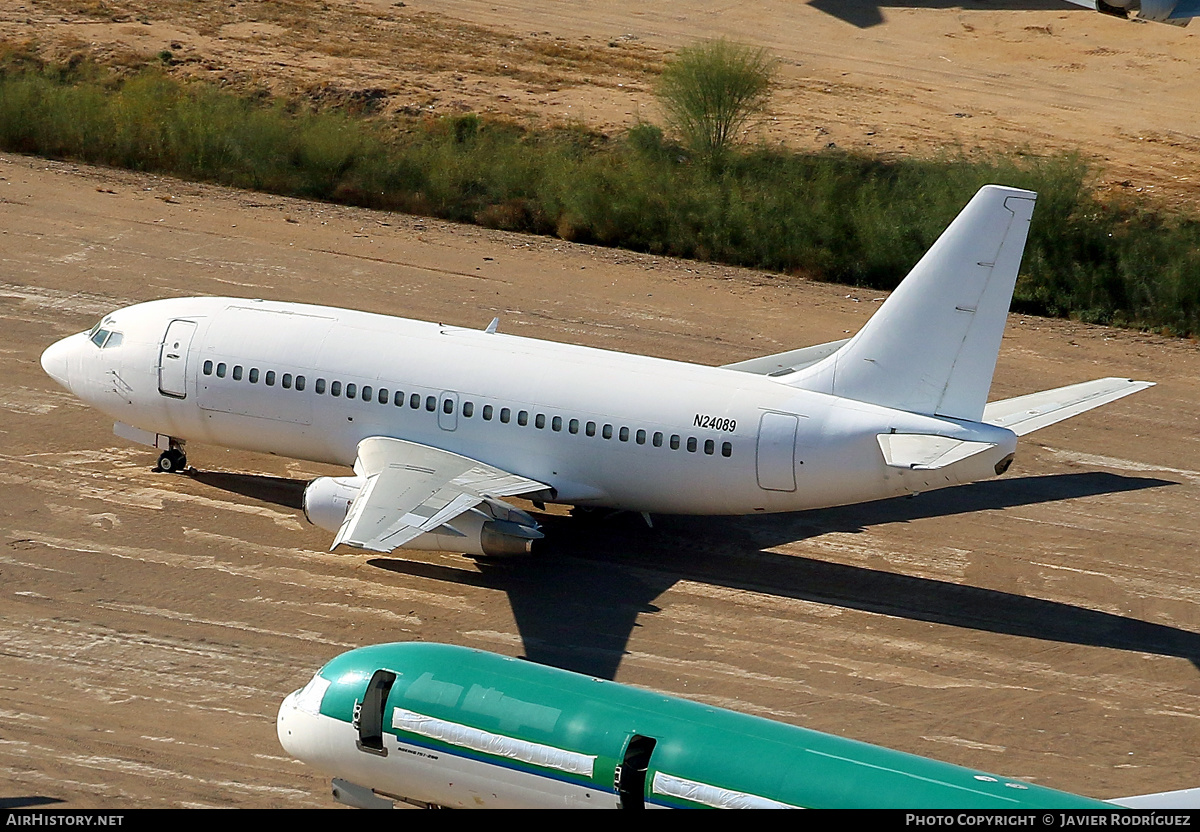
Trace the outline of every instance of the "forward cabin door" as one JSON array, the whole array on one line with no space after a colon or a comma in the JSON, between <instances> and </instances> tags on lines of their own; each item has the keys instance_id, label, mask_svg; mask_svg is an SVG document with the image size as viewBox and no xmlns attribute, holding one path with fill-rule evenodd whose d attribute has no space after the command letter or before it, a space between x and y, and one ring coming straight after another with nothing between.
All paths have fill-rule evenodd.
<instances>
[{"instance_id":1,"label":"forward cabin door","mask_svg":"<svg viewBox=\"0 0 1200 832\"><path fill-rule=\"evenodd\" d=\"M195 322L184 320L174 320L169 324L160 349L159 368L159 391L164 395L182 399L186 397L186 376L188 355L191 342L197 326Z\"/></svg>"},{"instance_id":2,"label":"forward cabin door","mask_svg":"<svg viewBox=\"0 0 1200 832\"><path fill-rule=\"evenodd\" d=\"M766 412L761 417L757 448L757 475L759 487L765 490L791 492L796 490L795 471L795 446L799 417L789 414Z\"/></svg>"},{"instance_id":3,"label":"forward cabin door","mask_svg":"<svg viewBox=\"0 0 1200 832\"><path fill-rule=\"evenodd\" d=\"M354 726L358 732L357 748L362 751L386 757L388 753L384 745L385 719L388 697L397 675L387 670L378 670L373 675L364 694L363 700L357 704L354 716Z\"/></svg>"}]
</instances>

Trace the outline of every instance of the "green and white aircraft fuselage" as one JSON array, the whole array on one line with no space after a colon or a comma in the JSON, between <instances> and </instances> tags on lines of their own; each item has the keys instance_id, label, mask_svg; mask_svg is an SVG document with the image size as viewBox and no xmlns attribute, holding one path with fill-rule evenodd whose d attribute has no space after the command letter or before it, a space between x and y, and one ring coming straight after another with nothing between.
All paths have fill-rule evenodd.
<instances>
[{"instance_id":1,"label":"green and white aircraft fuselage","mask_svg":"<svg viewBox=\"0 0 1200 832\"><path fill-rule=\"evenodd\" d=\"M777 722L473 649L416 642L365 647L337 657L282 703L277 722L279 740L289 753L334 778L335 797L354 806L388 805L394 799L422 805L468 808L682 808L686 807L987 809L1114 808L1110 803Z\"/></svg>"}]
</instances>

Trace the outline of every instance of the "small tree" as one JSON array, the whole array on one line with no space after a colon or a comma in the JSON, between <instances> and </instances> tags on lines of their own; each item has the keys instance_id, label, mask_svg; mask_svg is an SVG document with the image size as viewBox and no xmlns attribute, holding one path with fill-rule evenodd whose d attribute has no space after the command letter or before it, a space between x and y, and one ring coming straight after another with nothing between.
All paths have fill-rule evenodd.
<instances>
[{"instance_id":1,"label":"small tree","mask_svg":"<svg viewBox=\"0 0 1200 832\"><path fill-rule=\"evenodd\" d=\"M716 169L722 165L739 130L754 116L762 112L768 100L776 65L763 48L755 48L721 39L699 43L682 49L667 65L661 77L656 93L670 126L680 133L686 146Z\"/></svg>"}]
</instances>

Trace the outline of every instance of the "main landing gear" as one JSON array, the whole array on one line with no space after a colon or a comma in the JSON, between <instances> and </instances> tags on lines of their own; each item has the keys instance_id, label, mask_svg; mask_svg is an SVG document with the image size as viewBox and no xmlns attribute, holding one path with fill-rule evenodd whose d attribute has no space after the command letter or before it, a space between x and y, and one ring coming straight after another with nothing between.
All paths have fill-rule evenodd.
<instances>
[{"instance_id":1,"label":"main landing gear","mask_svg":"<svg viewBox=\"0 0 1200 832\"><path fill-rule=\"evenodd\" d=\"M184 470L187 466L187 457L181 447L174 446L160 454L156 464L156 470L165 473L174 473Z\"/></svg>"}]
</instances>

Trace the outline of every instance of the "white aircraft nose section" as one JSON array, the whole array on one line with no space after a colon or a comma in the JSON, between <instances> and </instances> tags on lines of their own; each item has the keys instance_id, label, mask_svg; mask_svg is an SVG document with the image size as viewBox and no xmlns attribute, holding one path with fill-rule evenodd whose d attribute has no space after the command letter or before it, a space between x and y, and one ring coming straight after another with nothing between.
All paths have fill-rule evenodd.
<instances>
[{"instance_id":1,"label":"white aircraft nose section","mask_svg":"<svg viewBox=\"0 0 1200 832\"><path fill-rule=\"evenodd\" d=\"M79 336L72 336L54 343L44 351L41 357L41 365L47 374L67 390L71 390L69 369L71 362L71 356L75 349L75 342Z\"/></svg>"}]
</instances>

